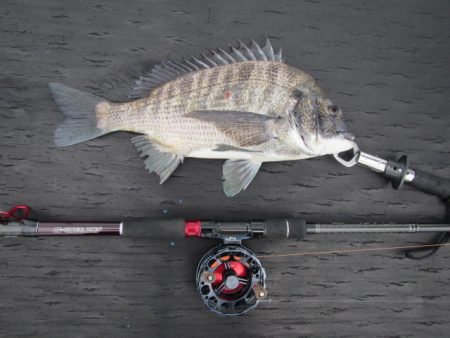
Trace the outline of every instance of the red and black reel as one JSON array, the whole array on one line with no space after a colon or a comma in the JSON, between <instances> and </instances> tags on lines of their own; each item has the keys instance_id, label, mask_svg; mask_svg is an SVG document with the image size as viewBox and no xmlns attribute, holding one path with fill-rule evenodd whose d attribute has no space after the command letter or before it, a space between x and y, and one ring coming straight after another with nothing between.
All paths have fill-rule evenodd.
<instances>
[{"instance_id":1,"label":"red and black reel","mask_svg":"<svg viewBox=\"0 0 450 338\"><path fill-rule=\"evenodd\" d=\"M198 291L204 302L209 308L220 315L229 316L233 316L242 314L257 306L260 300L266 298L267 294L265 287L265 283L266 273L257 257L247 248L241 245L229 244L225 244L214 248L204 255L198 266L196 279Z\"/></svg>"}]
</instances>

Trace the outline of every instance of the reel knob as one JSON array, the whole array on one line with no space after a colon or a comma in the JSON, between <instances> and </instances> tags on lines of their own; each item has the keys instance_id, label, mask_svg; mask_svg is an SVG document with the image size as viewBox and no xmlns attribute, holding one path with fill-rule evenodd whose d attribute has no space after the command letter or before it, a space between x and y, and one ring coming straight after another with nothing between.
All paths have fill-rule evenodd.
<instances>
[{"instance_id":1,"label":"reel knob","mask_svg":"<svg viewBox=\"0 0 450 338\"><path fill-rule=\"evenodd\" d=\"M246 247L236 244L229 244L225 245L220 245L212 249L203 256L198 265L196 277L197 289L203 301L208 308L217 313L224 316L233 316L240 315L254 308L259 302L267 296L267 291L265 288L265 280L266 276L265 271L256 255Z\"/></svg>"}]
</instances>

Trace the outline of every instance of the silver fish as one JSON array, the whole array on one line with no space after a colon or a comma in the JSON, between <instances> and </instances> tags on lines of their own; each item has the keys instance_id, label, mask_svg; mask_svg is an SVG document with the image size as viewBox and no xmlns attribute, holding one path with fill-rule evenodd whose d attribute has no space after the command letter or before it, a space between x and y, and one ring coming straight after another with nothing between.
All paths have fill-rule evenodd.
<instances>
[{"instance_id":1,"label":"silver fish","mask_svg":"<svg viewBox=\"0 0 450 338\"><path fill-rule=\"evenodd\" d=\"M223 167L224 191L227 196L233 196L248 187L263 162L303 159L345 151L352 148L354 138L343 121L341 109L327 98L311 76L284 63L281 51L275 53L268 39L262 48L253 39L250 47L239 41L239 48L231 47L228 52L222 49L213 50L200 58L193 57L182 62L171 61L155 66L151 73L139 78L130 95L131 100L127 102L114 102L56 83L49 84L50 91L65 116L65 120L55 131L54 139L57 146L67 146L87 141L115 131L126 131L141 134L130 139L144 159L146 170L159 174L161 183L167 180L185 157L226 159Z\"/></svg>"}]
</instances>

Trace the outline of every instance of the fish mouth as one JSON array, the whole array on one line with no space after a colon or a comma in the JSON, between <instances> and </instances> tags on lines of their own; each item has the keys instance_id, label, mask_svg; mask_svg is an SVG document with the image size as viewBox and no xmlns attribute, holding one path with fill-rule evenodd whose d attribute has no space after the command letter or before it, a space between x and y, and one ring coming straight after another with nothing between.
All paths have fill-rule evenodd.
<instances>
[{"instance_id":1,"label":"fish mouth","mask_svg":"<svg viewBox=\"0 0 450 338\"><path fill-rule=\"evenodd\" d=\"M350 141L354 141L355 137L351 132L347 131L337 131L337 134L341 137L345 139Z\"/></svg>"},{"instance_id":2,"label":"fish mouth","mask_svg":"<svg viewBox=\"0 0 450 338\"><path fill-rule=\"evenodd\" d=\"M343 120L339 119L334 121L336 129L336 133L341 137L347 140L352 141L356 138L355 137L350 131L346 124Z\"/></svg>"}]
</instances>

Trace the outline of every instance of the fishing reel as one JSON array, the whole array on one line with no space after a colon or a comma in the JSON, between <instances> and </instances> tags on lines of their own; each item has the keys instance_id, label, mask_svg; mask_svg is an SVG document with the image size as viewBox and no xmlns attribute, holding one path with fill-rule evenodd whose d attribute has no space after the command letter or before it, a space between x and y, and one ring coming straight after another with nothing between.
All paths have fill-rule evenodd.
<instances>
[{"instance_id":1,"label":"fishing reel","mask_svg":"<svg viewBox=\"0 0 450 338\"><path fill-rule=\"evenodd\" d=\"M196 273L196 285L198 292L204 303L209 309L222 316L235 316L243 314L256 307L258 303L267 298L266 279L266 273L260 261L252 251L242 244L243 240L266 237L302 237L305 227L303 221L299 220L278 219L274 220L242 222L187 221L185 225L185 237L200 237L221 240L221 244L208 251L199 262Z\"/></svg>"},{"instance_id":2,"label":"fishing reel","mask_svg":"<svg viewBox=\"0 0 450 338\"><path fill-rule=\"evenodd\" d=\"M197 289L201 297L208 308L217 313L224 316L230 316L243 314L256 307L259 301L266 298L267 292L265 285L266 273L259 260L254 253L244 246L228 244L229 245L220 245L212 249L205 254L199 263L197 268L196 279Z\"/></svg>"}]
</instances>

